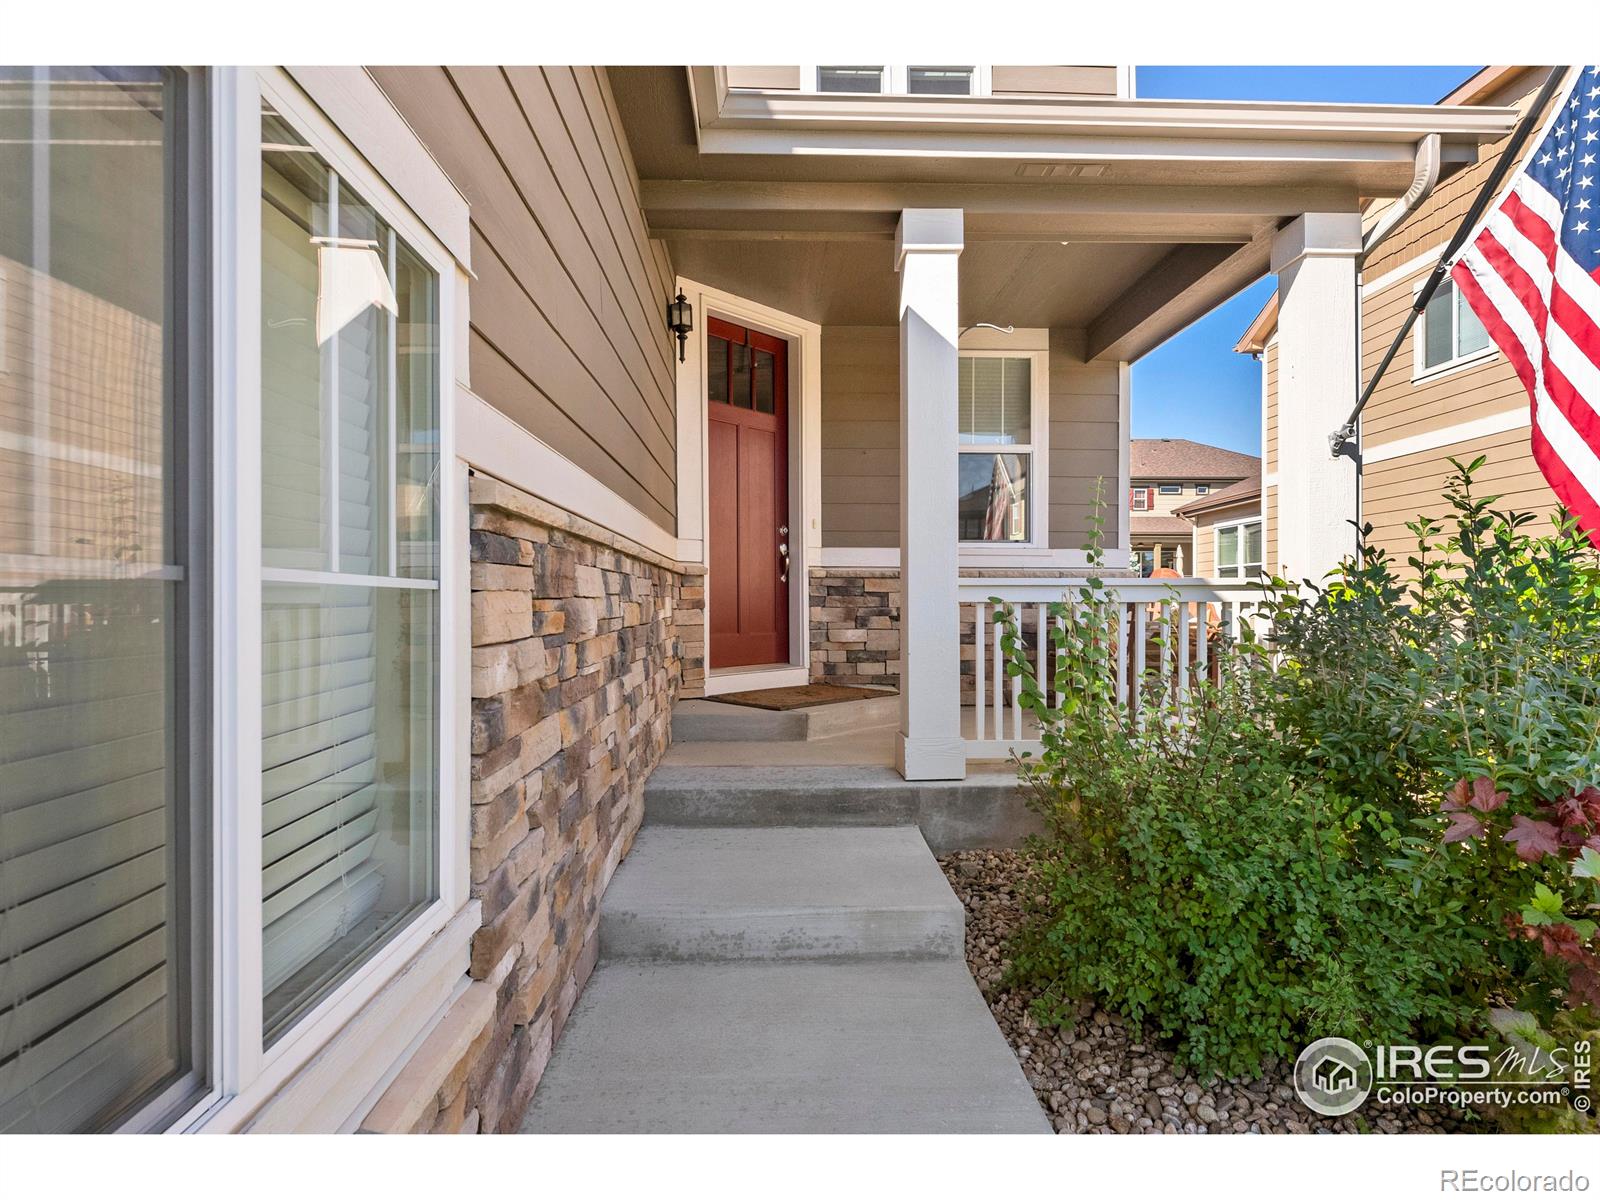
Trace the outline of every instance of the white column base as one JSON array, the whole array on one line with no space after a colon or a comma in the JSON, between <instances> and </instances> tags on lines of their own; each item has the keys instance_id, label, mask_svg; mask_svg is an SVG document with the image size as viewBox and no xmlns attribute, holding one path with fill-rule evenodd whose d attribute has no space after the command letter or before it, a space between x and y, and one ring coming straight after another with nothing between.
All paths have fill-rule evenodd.
<instances>
[{"instance_id":1,"label":"white column base","mask_svg":"<svg viewBox=\"0 0 1600 1200\"><path fill-rule=\"evenodd\" d=\"M962 738L916 738L898 732L896 740L896 767L906 780L960 780L966 778L966 744Z\"/></svg>"}]
</instances>

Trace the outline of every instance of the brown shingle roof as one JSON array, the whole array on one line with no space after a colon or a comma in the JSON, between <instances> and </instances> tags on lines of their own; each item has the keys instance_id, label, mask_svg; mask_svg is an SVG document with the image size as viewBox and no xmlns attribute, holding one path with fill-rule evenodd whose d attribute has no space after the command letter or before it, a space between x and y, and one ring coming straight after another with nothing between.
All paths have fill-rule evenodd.
<instances>
[{"instance_id":1,"label":"brown shingle roof","mask_svg":"<svg viewBox=\"0 0 1600 1200\"><path fill-rule=\"evenodd\" d=\"M1212 509L1225 507L1258 498L1262 492L1259 473L1253 477L1247 478L1185 504L1174 510L1175 514L1184 517L1191 517Z\"/></svg>"},{"instance_id":2,"label":"brown shingle roof","mask_svg":"<svg viewBox=\"0 0 1600 1200\"><path fill-rule=\"evenodd\" d=\"M1259 474L1261 463L1258 457L1184 439L1173 438L1141 439L1131 439L1130 474L1131 480L1168 481L1193 480L1206 481L1236 480Z\"/></svg>"},{"instance_id":3,"label":"brown shingle roof","mask_svg":"<svg viewBox=\"0 0 1600 1200\"><path fill-rule=\"evenodd\" d=\"M1130 522L1130 534L1136 536L1175 536L1186 537L1193 533L1193 525L1188 521L1178 516L1147 516L1133 515Z\"/></svg>"}]
</instances>

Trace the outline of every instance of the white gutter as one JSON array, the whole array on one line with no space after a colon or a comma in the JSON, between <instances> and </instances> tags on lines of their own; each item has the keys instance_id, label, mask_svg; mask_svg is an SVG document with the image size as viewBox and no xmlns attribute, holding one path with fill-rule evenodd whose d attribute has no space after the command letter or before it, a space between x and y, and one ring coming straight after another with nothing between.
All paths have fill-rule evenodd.
<instances>
[{"instance_id":1,"label":"white gutter","mask_svg":"<svg viewBox=\"0 0 1600 1200\"><path fill-rule=\"evenodd\" d=\"M1358 265L1362 264L1377 246L1382 241L1431 194L1439 179L1442 159L1442 143L1439 133L1429 133L1416 144L1413 180L1407 191L1393 202L1363 239Z\"/></svg>"}]
</instances>

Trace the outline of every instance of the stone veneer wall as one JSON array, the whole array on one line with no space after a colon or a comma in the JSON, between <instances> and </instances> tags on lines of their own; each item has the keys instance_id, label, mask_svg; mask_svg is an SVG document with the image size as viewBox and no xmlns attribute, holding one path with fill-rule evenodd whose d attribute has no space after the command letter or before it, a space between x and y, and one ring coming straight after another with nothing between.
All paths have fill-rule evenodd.
<instances>
[{"instance_id":1,"label":"stone veneer wall","mask_svg":"<svg viewBox=\"0 0 1600 1200\"><path fill-rule=\"evenodd\" d=\"M810 678L815 682L849 685L900 687L900 624L901 588L898 570L864 572L853 568L814 568L809 571L809 596Z\"/></svg>"},{"instance_id":2,"label":"stone veneer wall","mask_svg":"<svg viewBox=\"0 0 1600 1200\"><path fill-rule=\"evenodd\" d=\"M898 568L814 568L809 572L811 661L809 674L812 681L846 685L899 687L901 667L900 610L903 596ZM970 705L974 697L975 634L970 610L965 610L961 624L962 702ZM1060 576L1064 571L1038 568L1019 569L962 568L962 579L993 577L1019 578ZM1130 577L1133 570L1101 570L1102 578ZM1032 616L1025 619L1026 633L1032 636Z\"/></svg>"},{"instance_id":3,"label":"stone veneer wall","mask_svg":"<svg viewBox=\"0 0 1600 1200\"><path fill-rule=\"evenodd\" d=\"M364 1129L421 1132L515 1131L578 996L596 962L598 902L641 824L643 783L668 745L672 702L703 684L703 579L699 569L667 560L488 476L471 479L471 892L483 905L464 988L364 1121Z\"/></svg>"}]
</instances>

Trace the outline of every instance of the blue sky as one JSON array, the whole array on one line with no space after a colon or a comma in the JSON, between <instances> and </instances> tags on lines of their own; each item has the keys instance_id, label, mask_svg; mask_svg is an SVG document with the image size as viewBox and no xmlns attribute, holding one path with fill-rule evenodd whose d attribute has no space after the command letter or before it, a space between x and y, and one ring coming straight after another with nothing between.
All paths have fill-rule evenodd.
<instances>
[{"instance_id":1,"label":"blue sky","mask_svg":"<svg viewBox=\"0 0 1600 1200\"><path fill-rule=\"evenodd\" d=\"M1254 454L1260 453L1260 366L1250 356L1233 353L1231 347L1273 290L1270 277L1257 282L1133 365L1132 372L1133 436L1140 437L1184 437ZM1299 67L1258 66L1140 67L1136 74L1137 94L1143 97L1423 103L1435 103L1478 68L1470 66Z\"/></svg>"}]
</instances>

